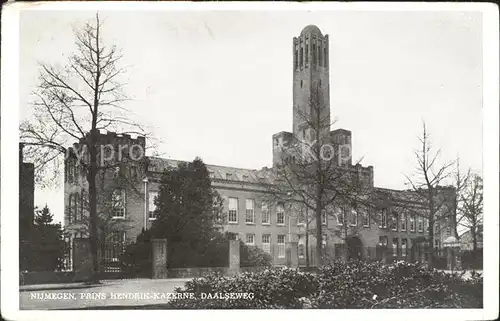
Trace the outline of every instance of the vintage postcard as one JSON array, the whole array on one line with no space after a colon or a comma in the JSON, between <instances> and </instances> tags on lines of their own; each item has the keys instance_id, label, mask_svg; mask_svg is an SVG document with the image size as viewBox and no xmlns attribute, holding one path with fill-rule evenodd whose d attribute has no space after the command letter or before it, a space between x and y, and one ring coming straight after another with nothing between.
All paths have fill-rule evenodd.
<instances>
[{"instance_id":1,"label":"vintage postcard","mask_svg":"<svg viewBox=\"0 0 500 321\"><path fill-rule=\"evenodd\" d=\"M354 3L96 3L49 3L6 4L2 13L2 240L2 315L15 320L104 317L114 319L197 317L208 318L271 316L275 310L288 310L286 318L312 317L469 320L494 319L498 316L498 7L492 4Z\"/></svg>"}]
</instances>

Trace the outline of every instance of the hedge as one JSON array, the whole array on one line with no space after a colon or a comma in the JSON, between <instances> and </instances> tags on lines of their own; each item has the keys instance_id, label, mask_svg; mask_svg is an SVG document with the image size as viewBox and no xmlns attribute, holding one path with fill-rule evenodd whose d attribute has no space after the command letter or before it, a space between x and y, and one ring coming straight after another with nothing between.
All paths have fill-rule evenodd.
<instances>
[{"instance_id":1,"label":"hedge","mask_svg":"<svg viewBox=\"0 0 500 321\"><path fill-rule=\"evenodd\" d=\"M385 265L379 262L366 262L358 261L342 262L338 261L326 266L315 273L302 272L296 269L284 268L268 268L254 273L244 273L231 277L225 277L219 274L210 274L203 278L197 278L187 282L183 288L176 288L176 293L194 293L193 298L172 300L165 305L165 309L255 309L284 308L288 309L311 308L334 309L401 308L482 308L482 276L475 273L467 280L457 273L452 274L428 269L420 264L401 261ZM224 299L230 293L252 293L252 298ZM220 297L210 299L208 294Z\"/></svg>"}]
</instances>

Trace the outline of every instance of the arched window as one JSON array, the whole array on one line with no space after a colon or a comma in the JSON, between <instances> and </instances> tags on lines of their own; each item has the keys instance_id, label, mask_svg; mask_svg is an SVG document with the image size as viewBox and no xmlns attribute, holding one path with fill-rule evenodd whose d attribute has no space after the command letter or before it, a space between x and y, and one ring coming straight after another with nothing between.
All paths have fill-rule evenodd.
<instances>
[{"instance_id":1,"label":"arched window","mask_svg":"<svg viewBox=\"0 0 500 321\"><path fill-rule=\"evenodd\" d=\"M85 196L86 197L85 193L85 189L82 189L80 197L80 219L83 220L84 218L84 213L86 205L85 206L86 202Z\"/></svg>"},{"instance_id":2,"label":"arched window","mask_svg":"<svg viewBox=\"0 0 500 321\"><path fill-rule=\"evenodd\" d=\"M73 194L69 194L68 199L67 215L68 219L68 223L71 223L72 221L72 204Z\"/></svg>"},{"instance_id":3,"label":"arched window","mask_svg":"<svg viewBox=\"0 0 500 321\"><path fill-rule=\"evenodd\" d=\"M316 44L313 43L312 48L312 63L315 64L316 64Z\"/></svg>"},{"instance_id":4,"label":"arched window","mask_svg":"<svg viewBox=\"0 0 500 321\"><path fill-rule=\"evenodd\" d=\"M80 216L79 214L80 210L79 203L79 195L78 193L74 193L73 196L73 214L75 218L75 221L79 221L80 220Z\"/></svg>"},{"instance_id":5,"label":"arched window","mask_svg":"<svg viewBox=\"0 0 500 321\"><path fill-rule=\"evenodd\" d=\"M306 65L310 62L308 60L309 50L309 46L306 42L305 49L305 63Z\"/></svg>"},{"instance_id":6,"label":"arched window","mask_svg":"<svg viewBox=\"0 0 500 321\"><path fill-rule=\"evenodd\" d=\"M318 46L318 65L321 66L322 64L322 51L319 43Z\"/></svg>"},{"instance_id":7,"label":"arched window","mask_svg":"<svg viewBox=\"0 0 500 321\"><path fill-rule=\"evenodd\" d=\"M113 218L124 218L125 216L125 190L121 189L117 189L113 191L112 198L112 204Z\"/></svg>"}]
</instances>

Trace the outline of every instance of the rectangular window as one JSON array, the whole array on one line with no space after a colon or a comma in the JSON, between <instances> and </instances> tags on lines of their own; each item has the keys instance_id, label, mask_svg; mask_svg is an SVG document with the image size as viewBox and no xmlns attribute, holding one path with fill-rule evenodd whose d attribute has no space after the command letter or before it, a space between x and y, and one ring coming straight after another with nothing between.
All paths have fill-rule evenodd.
<instances>
[{"instance_id":1,"label":"rectangular window","mask_svg":"<svg viewBox=\"0 0 500 321\"><path fill-rule=\"evenodd\" d=\"M412 214L410 216L410 230L411 232L415 232L415 216L416 215Z\"/></svg>"},{"instance_id":2,"label":"rectangular window","mask_svg":"<svg viewBox=\"0 0 500 321\"><path fill-rule=\"evenodd\" d=\"M440 248L441 248L440 240L438 239L434 239L434 247L439 249Z\"/></svg>"},{"instance_id":3,"label":"rectangular window","mask_svg":"<svg viewBox=\"0 0 500 321\"><path fill-rule=\"evenodd\" d=\"M398 219L398 214L395 212L393 212L391 216L391 230L393 231L397 231Z\"/></svg>"},{"instance_id":4,"label":"rectangular window","mask_svg":"<svg viewBox=\"0 0 500 321\"><path fill-rule=\"evenodd\" d=\"M270 250L271 236L268 234L264 235L262 235L262 248L266 253L270 254Z\"/></svg>"},{"instance_id":5,"label":"rectangular window","mask_svg":"<svg viewBox=\"0 0 500 321\"><path fill-rule=\"evenodd\" d=\"M231 223L237 223L238 221L238 199L236 198L229 198L228 211L228 222Z\"/></svg>"},{"instance_id":6,"label":"rectangular window","mask_svg":"<svg viewBox=\"0 0 500 321\"><path fill-rule=\"evenodd\" d=\"M387 228L387 213L386 209L382 209L379 214L379 228Z\"/></svg>"},{"instance_id":7,"label":"rectangular window","mask_svg":"<svg viewBox=\"0 0 500 321\"><path fill-rule=\"evenodd\" d=\"M363 226L365 227L369 227L370 224L369 220L369 216L368 211L365 207L365 210L364 208L362 212Z\"/></svg>"},{"instance_id":8,"label":"rectangular window","mask_svg":"<svg viewBox=\"0 0 500 321\"><path fill-rule=\"evenodd\" d=\"M425 228L424 232L428 233L429 231L429 220L426 218L424 218L424 228Z\"/></svg>"},{"instance_id":9,"label":"rectangular window","mask_svg":"<svg viewBox=\"0 0 500 321\"><path fill-rule=\"evenodd\" d=\"M112 197L113 217L114 218L124 218L125 216L125 190L121 189L118 189L113 191Z\"/></svg>"},{"instance_id":10,"label":"rectangular window","mask_svg":"<svg viewBox=\"0 0 500 321\"><path fill-rule=\"evenodd\" d=\"M253 234L246 234L246 244L249 245L254 245L255 243L255 235Z\"/></svg>"},{"instance_id":11,"label":"rectangular window","mask_svg":"<svg viewBox=\"0 0 500 321\"><path fill-rule=\"evenodd\" d=\"M388 237L386 236L379 236L379 245L383 246L387 246L388 244Z\"/></svg>"},{"instance_id":12,"label":"rectangular window","mask_svg":"<svg viewBox=\"0 0 500 321\"><path fill-rule=\"evenodd\" d=\"M294 55L295 60L295 64L294 68L297 69L298 65L298 52L299 51L295 50L295 57Z\"/></svg>"},{"instance_id":13,"label":"rectangular window","mask_svg":"<svg viewBox=\"0 0 500 321\"><path fill-rule=\"evenodd\" d=\"M398 254L398 246L399 246L398 242L398 238L393 238L392 240L392 244L393 256L397 256Z\"/></svg>"},{"instance_id":14,"label":"rectangular window","mask_svg":"<svg viewBox=\"0 0 500 321\"><path fill-rule=\"evenodd\" d=\"M267 203L262 202L262 224L270 224L270 218L269 211Z\"/></svg>"},{"instance_id":15,"label":"rectangular window","mask_svg":"<svg viewBox=\"0 0 500 321\"><path fill-rule=\"evenodd\" d=\"M278 254L278 258L284 258L285 256L285 235L279 235L277 236Z\"/></svg>"},{"instance_id":16,"label":"rectangular window","mask_svg":"<svg viewBox=\"0 0 500 321\"><path fill-rule=\"evenodd\" d=\"M156 209L155 200L158 194L158 192L149 192L148 197L148 216L149 220L154 220L156 219L156 215L155 213Z\"/></svg>"},{"instance_id":17,"label":"rectangular window","mask_svg":"<svg viewBox=\"0 0 500 321\"><path fill-rule=\"evenodd\" d=\"M407 239L402 239L401 242L402 256L406 256L408 252L408 246Z\"/></svg>"},{"instance_id":18,"label":"rectangular window","mask_svg":"<svg viewBox=\"0 0 500 321\"><path fill-rule=\"evenodd\" d=\"M284 208L282 203L279 203L277 206L277 221L277 225L285 225Z\"/></svg>"},{"instance_id":19,"label":"rectangular window","mask_svg":"<svg viewBox=\"0 0 500 321\"><path fill-rule=\"evenodd\" d=\"M422 216L418 216L418 232L423 232L424 226L423 218Z\"/></svg>"},{"instance_id":20,"label":"rectangular window","mask_svg":"<svg viewBox=\"0 0 500 321\"><path fill-rule=\"evenodd\" d=\"M400 227L401 231L406 231L407 227L406 213L405 215L405 213L401 213L401 223Z\"/></svg>"},{"instance_id":21,"label":"rectangular window","mask_svg":"<svg viewBox=\"0 0 500 321\"><path fill-rule=\"evenodd\" d=\"M327 219L326 210L323 210L321 216L322 225L326 225L327 223Z\"/></svg>"},{"instance_id":22,"label":"rectangular window","mask_svg":"<svg viewBox=\"0 0 500 321\"><path fill-rule=\"evenodd\" d=\"M337 224L339 225L343 225L344 221L344 213L343 209L339 208L336 209Z\"/></svg>"},{"instance_id":23,"label":"rectangular window","mask_svg":"<svg viewBox=\"0 0 500 321\"><path fill-rule=\"evenodd\" d=\"M304 215L305 216L303 211L302 211L298 213L297 221L297 225L300 225L305 224L305 219Z\"/></svg>"},{"instance_id":24,"label":"rectangular window","mask_svg":"<svg viewBox=\"0 0 500 321\"><path fill-rule=\"evenodd\" d=\"M300 235L299 237L298 246L298 257L300 258L304 258L305 256L305 237L304 235Z\"/></svg>"},{"instance_id":25,"label":"rectangular window","mask_svg":"<svg viewBox=\"0 0 500 321\"><path fill-rule=\"evenodd\" d=\"M247 199L246 201L246 205L245 220L247 224L254 224L255 219L254 214L254 200L252 199Z\"/></svg>"},{"instance_id":26,"label":"rectangular window","mask_svg":"<svg viewBox=\"0 0 500 321\"><path fill-rule=\"evenodd\" d=\"M350 214L350 225L353 226L357 226L358 216L358 214L356 210L355 209L351 209Z\"/></svg>"}]
</instances>

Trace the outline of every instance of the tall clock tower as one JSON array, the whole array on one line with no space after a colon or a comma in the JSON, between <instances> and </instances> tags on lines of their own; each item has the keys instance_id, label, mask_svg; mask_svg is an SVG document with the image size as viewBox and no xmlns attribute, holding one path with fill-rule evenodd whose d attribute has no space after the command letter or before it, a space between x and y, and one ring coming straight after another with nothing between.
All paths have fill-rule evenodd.
<instances>
[{"instance_id":1,"label":"tall clock tower","mask_svg":"<svg viewBox=\"0 0 500 321\"><path fill-rule=\"evenodd\" d=\"M318 27L314 25L309 25L304 28L298 37L293 37L293 133L299 140L308 139L314 140L315 135L310 131L313 129L319 129L321 137L328 137L330 130L330 110L329 87L329 42L328 35L323 35ZM319 120L312 128L306 122L313 120ZM319 111L319 116L314 116L316 111Z\"/></svg>"}]
</instances>

